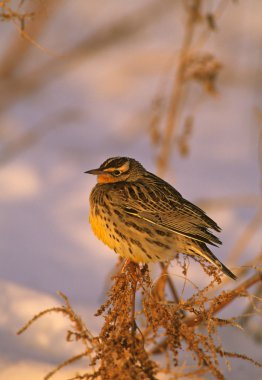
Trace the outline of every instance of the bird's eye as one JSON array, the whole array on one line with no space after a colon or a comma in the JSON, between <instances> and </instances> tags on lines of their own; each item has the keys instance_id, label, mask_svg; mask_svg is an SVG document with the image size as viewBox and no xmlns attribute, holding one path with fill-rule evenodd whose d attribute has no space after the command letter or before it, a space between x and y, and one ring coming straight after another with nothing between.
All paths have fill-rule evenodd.
<instances>
[{"instance_id":1,"label":"bird's eye","mask_svg":"<svg viewBox=\"0 0 262 380\"><path fill-rule=\"evenodd\" d=\"M113 173L114 176L118 176L121 175L121 171L119 170L114 170Z\"/></svg>"}]
</instances>

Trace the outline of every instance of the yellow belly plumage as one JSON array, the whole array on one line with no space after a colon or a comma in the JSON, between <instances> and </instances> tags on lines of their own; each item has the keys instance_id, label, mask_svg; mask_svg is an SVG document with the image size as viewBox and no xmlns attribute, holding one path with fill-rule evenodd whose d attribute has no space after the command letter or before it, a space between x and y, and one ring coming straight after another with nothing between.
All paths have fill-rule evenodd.
<instances>
[{"instance_id":1,"label":"yellow belly plumage","mask_svg":"<svg viewBox=\"0 0 262 380\"><path fill-rule=\"evenodd\" d=\"M100 240L110 248L115 250L115 240L113 239L109 229L106 225L105 221L99 216L96 215L92 213L90 213L89 218L90 223L93 231L96 236Z\"/></svg>"},{"instance_id":2,"label":"yellow belly plumage","mask_svg":"<svg viewBox=\"0 0 262 380\"><path fill-rule=\"evenodd\" d=\"M164 250L145 241L141 235L131 228L127 229L123 224L117 228L117 224L107 216L101 215L93 210L90 212L89 219L92 229L97 238L110 248L112 249L118 254L123 257L128 258L135 262L141 262L145 263L169 260L174 257L174 249Z\"/></svg>"}]
</instances>

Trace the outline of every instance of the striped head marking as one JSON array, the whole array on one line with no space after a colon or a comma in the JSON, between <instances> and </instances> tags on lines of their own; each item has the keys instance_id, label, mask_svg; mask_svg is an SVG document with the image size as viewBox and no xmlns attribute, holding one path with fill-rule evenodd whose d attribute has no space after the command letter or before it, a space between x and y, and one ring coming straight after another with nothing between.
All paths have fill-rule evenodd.
<instances>
[{"instance_id":1,"label":"striped head marking","mask_svg":"<svg viewBox=\"0 0 262 380\"><path fill-rule=\"evenodd\" d=\"M108 159L104 162L101 165L98 169L93 169L86 172L86 173L93 174L98 176L98 183L107 183L114 182L131 181L135 180L134 176L137 172L138 167L141 170L146 171L139 162L131 158L125 157L114 157Z\"/></svg>"}]
</instances>

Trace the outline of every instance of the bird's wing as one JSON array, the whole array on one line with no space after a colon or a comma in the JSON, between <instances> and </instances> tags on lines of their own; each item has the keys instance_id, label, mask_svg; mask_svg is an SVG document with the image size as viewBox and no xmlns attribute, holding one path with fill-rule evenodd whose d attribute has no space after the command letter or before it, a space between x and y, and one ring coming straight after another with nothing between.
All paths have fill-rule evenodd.
<instances>
[{"instance_id":1,"label":"bird's wing","mask_svg":"<svg viewBox=\"0 0 262 380\"><path fill-rule=\"evenodd\" d=\"M119 202L119 196L117 205L122 208L123 212L146 221L151 224L156 225L168 230L202 242L214 245L221 244L220 240L207 229L211 228L219 232L221 228L199 208L186 200L171 186L163 181L162 187L152 185L147 187L145 184L135 184L127 190L129 196Z\"/></svg>"}]
</instances>

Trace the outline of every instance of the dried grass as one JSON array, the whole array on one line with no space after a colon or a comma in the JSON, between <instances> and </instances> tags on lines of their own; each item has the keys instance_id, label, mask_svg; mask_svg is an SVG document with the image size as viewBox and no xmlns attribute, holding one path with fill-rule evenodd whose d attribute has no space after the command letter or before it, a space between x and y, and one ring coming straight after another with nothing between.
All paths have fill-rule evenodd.
<instances>
[{"instance_id":1,"label":"dried grass","mask_svg":"<svg viewBox=\"0 0 262 380\"><path fill-rule=\"evenodd\" d=\"M229 357L247 360L258 366L261 365L242 353L228 352L218 342L218 328L225 326L239 327L234 319L218 318L214 315L235 299L239 297L249 297L248 288L262 280L261 273L256 274L232 290L223 290L216 296L210 297L210 291L217 283L219 279L215 272L214 278L207 287L195 291L193 295L187 299L174 302L166 298L165 291L166 282L162 282L162 290L158 283L157 292L146 265L141 267L131 262L113 279L113 284L108 294L108 299L99 309L95 315L104 318L104 323L98 336L93 335L71 306L66 296L60 293L65 305L45 310L33 317L17 334L22 333L34 322L45 315L51 313L61 313L68 318L73 327L67 334L66 338L67 342L76 341L84 345L84 351L78 355L67 360L49 373L44 379L48 379L63 367L84 357L88 358L90 369L85 374L77 375L74 379L140 380L145 379L156 380L160 374L173 375L178 379L183 378L188 371L187 367L182 370L180 360L181 353L185 351L190 354L195 363L193 372L210 373L217 379L225 379L220 367L220 357ZM140 298L139 307L135 306L135 296ZM156 360L155 354L160 354L160 361ZM164 280L161 274L160 279Z\"/></svg>"}]
</instances>

